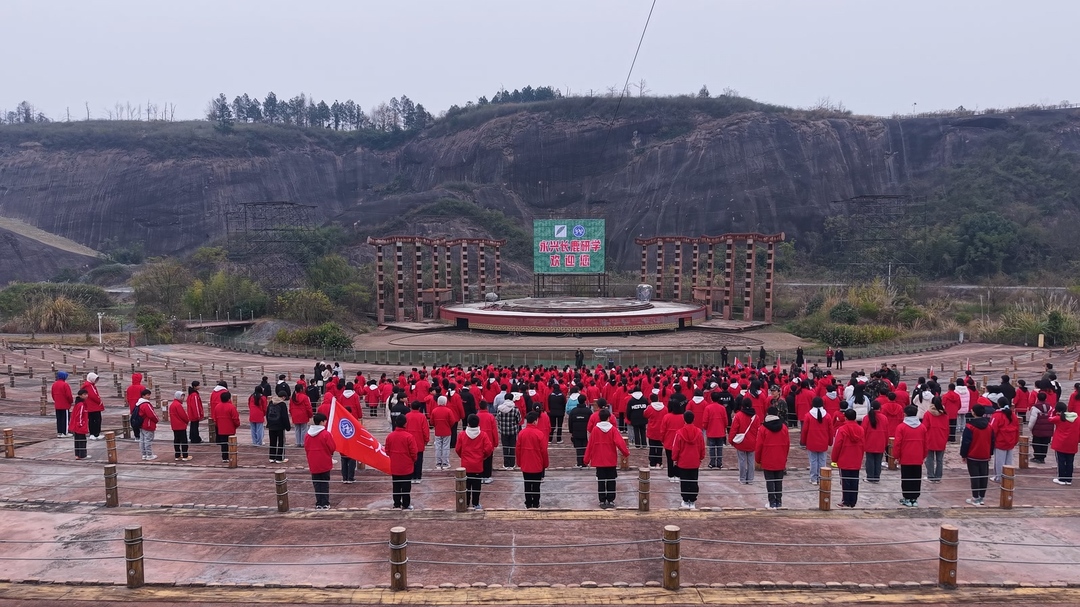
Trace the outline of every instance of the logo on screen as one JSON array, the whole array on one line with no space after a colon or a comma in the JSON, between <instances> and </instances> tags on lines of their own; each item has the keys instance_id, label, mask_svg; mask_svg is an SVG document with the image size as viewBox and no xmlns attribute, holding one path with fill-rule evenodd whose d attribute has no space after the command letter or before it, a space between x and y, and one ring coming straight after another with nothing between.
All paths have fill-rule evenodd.
<instances>
[{"instance_id":1,"label":"logo on screen","mask_svg":"<svg viewBox=\"0 0 1080 607\"><path fill-rule=\"evenodd\" d=\"M586 230L584 226L579 224L574 226L573 231L573 235L578 238L584 237L586 233Z\"/></svg>"},{"instance_id":2,"label":"logo on screen","mask_svg":"<svg viewBox=\"0 0 1080 607\"><path fill-rule=\"evenodd\" d=\"M554 225L554 238L567 238L567 225Z\"/></svg>"}]
</instances>

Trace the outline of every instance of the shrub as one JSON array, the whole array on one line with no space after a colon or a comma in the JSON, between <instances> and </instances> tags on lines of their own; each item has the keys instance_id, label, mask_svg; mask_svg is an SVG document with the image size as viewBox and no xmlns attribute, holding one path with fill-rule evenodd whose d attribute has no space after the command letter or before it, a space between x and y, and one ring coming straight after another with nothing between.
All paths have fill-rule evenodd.
<instances>
[{"instance_id":1,"label":"shrub","mask_svg":"<svg viewBox=\"0 0 1080 607\"><path fill-rule=\"evenodd\" d=\"M0 316L9 319L23 315L31 305L42 300L52 300L61 296L89 310L113 307L113 301L102 288L94 285L61 283L16 283L0 291Z\"/></svg>"},{"instance_id":2,"label":"shrub","mask_svg":"<svg viewBox=\"0 0 1080 607\"><path fill-rule=\"evenodd\" d=\"M277 297L275 304L278 315L284 319L304 323L320 323L331 319L335 311L335 307L326 294L321 291L303 289L289 292Z\"/></svg>"},{"instance_id":3,"label":"shrub","mask_svg":"<svg viewBox=\"0 0 1080 607\"><path fill-rule=\"evenodd\" d=\"M853 325L858 321L859 313L857 309L850 303L846 301L842 301L829 310L828 316L833 322Z\"/></svg>"},{"instance_id":4,"label":"shrub","mask_svg":"<svg viewBox=\"0 0 1080 607\"><path fill-rule=\"evenodd\" d=\"M904 325L910 327L919 319L924 318L924 314L917 307L904 307L897 316L897 320Z\"/></svg>"},{"instance_id":5,"label":"shrub","mask_svg":"<svg viewBox=\"0 0 1080 607\"><path fill-rule=\"evenodd\" d=\"M352 341L347 332L338 324L331 322L327 322L318 326L298 329L291 331L284 329L278 331L275 338L278 342L299 345L332 349L346 349L352 347Z\"/></svg>"},{"instance_id":6,"label":"shrub","mask_svg":"<svg viewBox=\"0 0 1080 607\"><path fill-rule=\"evenodd\" d=\"M819 292L814 295L807 303L805 307L805 314L808 316L814 315L821 310L825 302L825 298L824 294Z\"/></svg>"}]
</instances>

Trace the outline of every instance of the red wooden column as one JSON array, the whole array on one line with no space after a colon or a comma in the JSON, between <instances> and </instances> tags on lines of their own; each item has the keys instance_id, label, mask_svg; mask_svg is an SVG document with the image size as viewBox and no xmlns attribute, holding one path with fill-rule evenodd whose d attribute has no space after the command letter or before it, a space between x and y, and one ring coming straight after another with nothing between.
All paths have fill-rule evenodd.
<instances>
[{"instance_id":1,"label":"red wooden column","mask_svg":"<svg viewBox=\"0 0 1080 607\"><path fill-rule=\"evenodd\" d=\"M647 279L647 256L648 244L641 244L641 275L640 284L645 284Z\"/></svg>"},{"instance_id":2,"label":"red wooden column","mask_svg":"<svg viewBox=\"0 0 1080 607\"><path fill-rule=\"evenodd\" d=\"M463 240L460 245L460 261L461 293L461 299L462 303L466 303L470 301L469 282L469 276L468 272L469 262L469 241Z\"/></svg>"},{"instance_id":3,"label":"red wooden column","mask_svg":"<svg viewBox=\"0 0 1080 607\"><path fill-rule=\"evenodd\" d=\"M699 243L695 240L692 246L692 289L699 287L699 274L700 258Z\"/></svg>"},{"instance_id":4,"label":"red wooden column","mask_svg":"<svg viewBox=\"0 0 1080 607\"><path fill-rule=\"evenodd\" d=\"M747 238L745 270L743 320L748 321L753 319L753 305L754 293L753 286L755 257L754 238Z\"/></svg>"},{"instance_id":5,"label":"red wooden column","mask_svg":"<svg viewBox=\"0 0 1080 607\"><path fill-rule=\"evenodd\" d=\"M431 245L431 251L433 271L433 282L435 290L441 288L442 279L441 270L439 266L440 257L439 252L439 246L437 243Z\"/></svg>"},{"instance_id":6,"label":"red wooden column","mask_svg":"<svg viewBox=\"0 0 1080 607\"><path fill-rule=\"evenodd\" d=\"M664 291L663 287L664 279L664 247L665 243L663 239L659 239L657 243L656 268L656 274L657 278L656 283L656 297L659 301L664 299Z\"/></svg>"},{"instance_id":7,"label":"red wooden column","mask_svg":"<svg viewBox=\"0 0 1080 607\"><path fill-rule=\"evenodd\" d=\"M674 301L681 301L682 297L682 256L683 242L680 240L675 240L674 263Z\"/></svg>"},{"instance_id":8,"label":"red wooden column","mask_svg":"<svg viewBox=\"0 0 1080 607\"><path fill-rule=\"evenodd\" d=\"M404 320L405 299L404 282L403 241L395 241L396 284L395 292L397 304L395 320L399 322Z\"/></svg>"},{"instance_id":9,"label":"red wooden column","mask_svg":"<svg viewBox=\"0 0 1080 607\"><path fill-rule=\"evenodd\" d=\"M495 281L495 293L500 294L501 280L501 247L495 245L495 273L494 277Z\"/></svg>"},{"instance_id":10,"label":"red wooden column","mask_svg":"<svg viewBox=\"0 0 1080 607\"><path fill-rule=\"evenodd\" d=\"M478 255L479 293L480 301L486 301L486 258L485 245L482 241L478 246Z\"/></svg>"},{"instance_id":11,"label":"red wooden column","mask_svg":"<svg viewBox=\"0 0 1080 607\"><path fill-rule=\"evenodd\" d=\"M729 237L726 241L725 264L723 298L723 318L726 320L731 320L733 315L732 311L733 297L733 277L735 268L734 253L734 240Z\"/></svg>"},{"instance_id":12,"label":"red wooden column","mask_svg":"<svg viewBox=\"0 0 1080 607\"><path fill-rule=\"evenodd\" d=\"M773 319L773 297L774 275L775 251L775 244L771 239L768 243L767 256L767 264L765 280L765 296L764 319L766 323L771 323Z\"/></svg>"},{"instance_id":13,"label":"red wooden column","mask_svg":"<svg viewBox=\"0 0 1080 607\"><path fill-rule=\"evenodd\" d=\"M380 325L384 324L385 319L384 296L384 268L383 245L376 245L376 287L377 309L377 323Z\"/></svg>"},{"instance_id":14,"label":"red wooden column","mask_svg":"<svg viewBox=\"0 0 1080 607\"><path fill-rule=\"evenodd\" d=\"M451 262L451 248L449 243L444 243L444 254L445 264L444 264L446 284L446 288L450 290L450 297L452 301L452 290L453 286Z\"/></svg>"},{"instance_id":15,"label":"red wooden column","mask_svg":"<svg viewBox=\"0 0 1080 607\"><path fill-rule=\"evenodd\" d=\"M711 317L713 309L713 293L712 289L714 285L714 254L715 244L708 243L706 277L706 286L709 289L706 296L707 317Z\"/></svg>"},{"instance_id":16,"label":"red wooden column","mask_svg":"<svg viewBox=\"0 0 1080 607\"><path fill-rule=\"evenodd\" d=\"M414 301L415 313L414 320L419 321L424 319L423 310L422 294L423 286L423 264L422 260L423 254L422 244L418 240L414 242L415 260L415 275L416 280L415 284Z\"/></svg>"}]
</instances>

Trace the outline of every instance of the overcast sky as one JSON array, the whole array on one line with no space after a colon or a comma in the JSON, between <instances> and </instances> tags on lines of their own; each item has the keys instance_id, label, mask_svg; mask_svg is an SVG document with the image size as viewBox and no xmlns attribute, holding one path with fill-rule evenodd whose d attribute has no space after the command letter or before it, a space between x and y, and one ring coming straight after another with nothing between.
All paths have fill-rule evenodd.
<instances>
[{"instance_id":1,"label":"overcast sky","mask_svg":"<svg viewBox=\"0 0 1080 607\"><path fill-rule=\"evenodd\" d=\"M504 88L549 85L574 94L622 86L652 0L301 0L107 0L0 0L0 111L27 100L54 119L86 116L85 102L98 119L116 102L175 104L177 118L201 118L207 101L219 93L290 96L303 92L326 101L354 99L365 109L404 93L434 113ZM704 84L716 95L727 86L760 101L804 107L827 97L857 113L885 115L937 109L1002 107L1032 103L1080 102L1075 29L1080 22L1080 0L772 0L658 0L631 81L645 80L654 95L694 93Z\"/></svg>"}]
</instances>

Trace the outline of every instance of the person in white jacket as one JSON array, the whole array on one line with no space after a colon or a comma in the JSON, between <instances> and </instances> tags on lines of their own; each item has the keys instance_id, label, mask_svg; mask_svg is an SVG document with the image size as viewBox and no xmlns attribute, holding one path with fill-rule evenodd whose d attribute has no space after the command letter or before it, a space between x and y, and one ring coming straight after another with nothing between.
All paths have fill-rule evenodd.
<instances>
[{"instance_id":1,"label":"person in white jacket","mask_svg":"<svg viewBox=\"0 0 1080 607\"><path fill-rule=\"evenodd\" d=\"M970 412L972 397L971 392L963 381L956 382L956 392L960 399L960 406L956 422L957 431L959 434L966 425L966 416Z\"/></svg>"}]
</instances>

